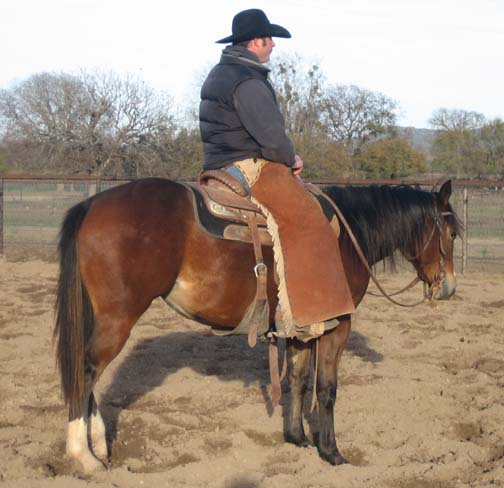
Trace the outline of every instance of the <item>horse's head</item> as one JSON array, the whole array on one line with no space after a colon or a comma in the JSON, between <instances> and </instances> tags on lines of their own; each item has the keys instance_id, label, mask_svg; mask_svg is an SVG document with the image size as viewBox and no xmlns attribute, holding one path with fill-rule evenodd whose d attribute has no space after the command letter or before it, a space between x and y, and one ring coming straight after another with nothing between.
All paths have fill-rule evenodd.
<instances>
[{"instance_id":1,"label":"horse's head","mask_svg":"<svg viewBox=\"0 0 504 488\"><path fill-rule=\"evenodd\" d=\"M438 192L434 193L436 200L437 209L436 214L430 223L425 229L423 241L420 248L416 250L415 258L409 259L415 267L419 277L428 287L428 296L437 300L449 299L455 293L456 285L456 279L454 267L454 241L459 233L460 227L458 219L449 202L451 194L451 181L446 181Z\"/></svg>"}]
</instances>

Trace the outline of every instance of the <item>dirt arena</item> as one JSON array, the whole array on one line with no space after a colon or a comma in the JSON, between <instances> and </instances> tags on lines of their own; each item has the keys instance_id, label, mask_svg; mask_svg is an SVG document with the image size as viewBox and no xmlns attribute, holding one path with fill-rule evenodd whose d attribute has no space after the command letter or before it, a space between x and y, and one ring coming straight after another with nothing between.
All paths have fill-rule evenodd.
<instances>
[{"instance_id":1,"label":"dirt arena","mask_svg":"<svg viewBox=\"0 0 504 488\"><path fill-rule=\"evenodd\" d=\"M9 487L211 487L234 488L312 487L407 488L504 487L504 285L503 274L469 274L460 278L455 297L433 308L426 304L414 309L401 309L379 298L366 297L355 316L351 339L342 361L335 420L339 448L351 464L334 468L320 459L314 447L302 449L283 442L282 408L270 409L266 345L250 350L244 338L216 338L207 328L178 316L162 302L156 300L134 329L124 350L109 368L97 388L112 447L110 470L92 477L83 477L65 457L64 447L67 413L62 403L52 347L53 307L57 265L40 261L10 262L0 259L0 484ZM410 274L384 275L386 288L397 289L410 279ZM317 416L308 414L310 397L307 401L305 424L310 438L317 435ZM415 300L421 293L420 287L404 295L404 300Z\"/></svg>"}]
</instances>

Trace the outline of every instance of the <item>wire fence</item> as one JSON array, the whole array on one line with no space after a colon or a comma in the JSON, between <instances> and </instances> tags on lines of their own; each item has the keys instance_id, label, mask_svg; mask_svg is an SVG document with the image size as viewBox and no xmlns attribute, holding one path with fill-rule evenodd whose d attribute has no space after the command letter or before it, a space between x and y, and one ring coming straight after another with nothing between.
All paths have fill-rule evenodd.
<instances>
[{"instance_id":1,"label":"wire fence","mask_svg":"<svg viewBox=\"0 0 504 488\"><path fill-rule=\"evenodd\" d=\"M465 225L465 231L467 251L467 269L471 271L481 271L504 272L504 186L490 186L488 187L465 187L467 204L464 208L464 188L456 188L452 200L452 204L459 217L463 219L464 211L467 213ZM456 248L456 256L462 257L462 242Z\"/></svg>"},{"instance_id":2,"label":"wire fence","mask_svg":"<svg viewBox=\"0 0 504 488\"><path fill-rule=\"evenodd\" d=\"M0 252L9 260L27 260L34 259L55 260L58 233L65 212L73 205L94 194L126 182L109 178L64 178L10 177L0 180ZM453 185L452 204L459 217L465 220L465 241L457 240L456 245L457 271L462 271L463 260L467 271L504 272L504 182L496 182L454 181ZM313 181L318 184L368 185L373 184L398 184L398 181L374 180L363 180L349 181L336 180L332 181ZM433 182L421 181L418 186L428 189L432 188Z\"/></svg>"}]
</instances>

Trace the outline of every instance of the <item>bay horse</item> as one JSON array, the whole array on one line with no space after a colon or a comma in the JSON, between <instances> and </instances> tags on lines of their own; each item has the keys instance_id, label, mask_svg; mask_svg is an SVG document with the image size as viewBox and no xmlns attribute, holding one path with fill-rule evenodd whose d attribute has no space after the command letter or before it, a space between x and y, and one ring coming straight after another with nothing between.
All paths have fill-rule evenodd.
<instances>
[{"instance_id":1,"label":"bay horse","mask_svg":"<svg viewBox=\"0 0 504 488\"><path fill-rule=\"evenodd\" d=\"M216 238L201 231L195 219L191 191L183 184L160 178L149 178L135 181L107 190L77 204L68 211L62 224L59 241L59 278L57 287L55 336L57 361L60 371L63 395L69 411L66 451L69 457L80 462L86 472L104 468L108 458L105 426L92 390L107 366L121 351L134 325L155 298L162 297L178 312L201 323L230 329L239 323L256 290L255 259L251 244ZM453 242L459 230L458 220L449 202L452 186L448 180L438 192L423 191L409 186L328 187L323 190L339 207L347 219L370 265L399 253L414 266L420 279L429 286L435 299L447 299L454 293L456 284L453 262ZM317 446L320 456L333 465L345 462L337 447L334 429L334 406L336 397L338 366L351 329L351 316L339 317L339 325L317 339L318 359L316 382L320 430ZM289 338L286 344L289 390L284 432L286 441L301 445L309 445L302 421L303 399L310 379L312 343ZM347 231L342 227L339 239L345 272L356 306L363 300L371 275L358 257ZM268 267L268 296L273 324L277 298L277 288L273 274L272 247L263 246L264 260Z\"/></svg>"}]
</instances>

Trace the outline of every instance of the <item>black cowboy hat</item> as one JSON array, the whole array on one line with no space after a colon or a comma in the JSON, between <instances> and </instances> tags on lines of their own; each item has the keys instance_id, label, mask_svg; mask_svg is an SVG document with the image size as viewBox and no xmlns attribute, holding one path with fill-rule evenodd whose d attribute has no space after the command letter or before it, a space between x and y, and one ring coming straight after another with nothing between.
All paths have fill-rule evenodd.
<instances>
[{"instance_id":1,"label":"black cowboy hat","mask_svg":"<svg viewBox=\"0 0 504 488\"><path fill-rule=\"evenodd\" d=\"M278 25L270 23L265 13L259 9L249 9L238 13L234 16L232 24L232 35L216 41L218 43L237 43L257 38L274 37L290 38L291 36L288 30Z\"/></svg>"}]
</instances>

